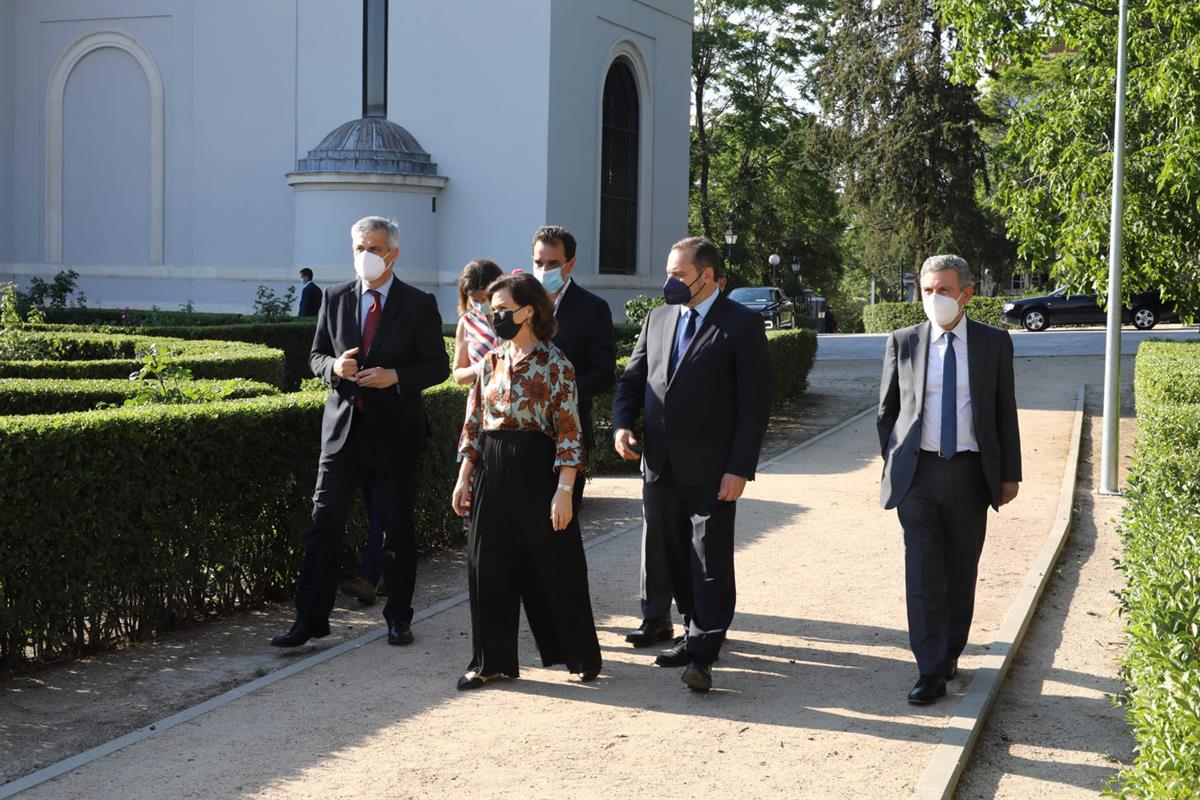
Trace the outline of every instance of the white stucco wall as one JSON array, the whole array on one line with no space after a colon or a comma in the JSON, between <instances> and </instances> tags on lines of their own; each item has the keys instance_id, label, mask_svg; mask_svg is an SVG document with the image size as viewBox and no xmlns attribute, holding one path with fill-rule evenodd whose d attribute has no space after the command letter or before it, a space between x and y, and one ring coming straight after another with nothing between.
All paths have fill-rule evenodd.
<instances>
[{"instance_id":1,"label":"white stucco wall","mask_svg":"<svg viewBox=\"0 0 1200 800\"><path fill-rule=\"evenodd\" d=\"M15 159L13 139L14 42L15 0L0 0L0 265L12 260L13 163Z\"/></svg>"},{"instance_id":2,"label":"white stucco wall","mask_svg":"<svg viewBox=\"0 0 1200 800\"><path fill-rule=\"evenodd\" d=\"M550 129L555 132L547 148L549 216L573 230L579 243L577 273L581 282L605 296L619 319L623 301L637 292L653 293L661 286L668 247L687 233L691 25L691 0L648 3L601 0L590 3L555 3L551 39ZM628 61L639 84L640 126L637 273L631 276L598 275L599 237L599 189L603 88L608 69L617 57Z\"/></svg>"}]
</instances>

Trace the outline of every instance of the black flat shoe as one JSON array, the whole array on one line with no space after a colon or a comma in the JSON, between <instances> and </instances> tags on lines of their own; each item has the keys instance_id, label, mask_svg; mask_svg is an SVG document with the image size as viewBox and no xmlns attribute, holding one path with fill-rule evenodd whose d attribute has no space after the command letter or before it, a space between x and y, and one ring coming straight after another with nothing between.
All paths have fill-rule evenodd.
<instances>
[{"instance_id":1,"label":"black flat shoe","mask_svg":"<svg viewBox=\"0 0 1200 800\"><path fill-rule=\"evenodd\" d=\"M707 692L711 690L712 684L711 667L696 661L691 661L680 677L682 682L687 685L690 690L701 692Z\"/></svg>"},{"instance_id":2,"label":"black flat shoe","mask_svg":"<svg viewBox=\"0 0 1200 800\"><path fill-rule=\"evenodd\" d=\"M670 641L674 638L673 625L669 620L655 622L647 620L642 623L640 627L629 633L625 636L625 641L631 644L636 648L648 647L661 642Z\"/></svg>"},{"instance_id":3,"label":"black flat shoe","mask_svg":"<svg viewBox=\"0 0 1200 800\"><path fill-rule=\"evenodd\" d=\"M403 623L397 622L388 624L388 635L387 640L389 645L398 646L408 645L414 642L414 636L408 623Z\"/></svg>"},{"instance_id":4,"label":"black flat shoe","mask_svg":"<svg viewBox=\"0 0 1200 800\"><path fill-rule=\"evenodd\" d=\"M311 639L322 638L329 635L330 631L328 620L317 623L311 623L301 620L296 620L287 633L273 638L269 641L271 646L283 648L289 648L303 645Z\"/></svg>"},{"instance_id":5,"label":"black flat shoe","mask_svg":"<svg viewBox=\"0 0 1200 800\"><path fill-rule=\"evenodd\" d=\"M908 703L915 705L928 705L947 694L946 679L942 676L934 676L922 675L907 696Z\"/></svg>"},{"instance_id":6,"label":"black flat shoe","mask_svg":"<svg viewBox=\"0 0 1200 800\"><path fill-rule=\"evenodd\" d=\"M588 683L595 681L601 671L598 669L596 670L591 670L580 673L580 678L581 682Z\"/></svg>"},{"instance_id":7,"label":"black flat shoe","mask_svg":"<svg viewBox=\"0 0 1200 800\"><path fill-rule=\"evenodd\" d=\"M691 662L691 658L687 652L686 646L687 640L687 636L680 636L675 639L672 648L661 653L654 659L657 666L670 668L687 666Z\"/></svg>"},{"instance_id":8,"label":"black flat shoe","mask_svg":"<svg viewBox=\"0 0 1200 800\"><path fill-rule=\"evenodd\" d=\"M464 691L481 688L486 683L499 678L503 676L498 674L492 675L480 675L470 670L458 679L456 686L457 690Z\"/></svg>"}]
</instances>

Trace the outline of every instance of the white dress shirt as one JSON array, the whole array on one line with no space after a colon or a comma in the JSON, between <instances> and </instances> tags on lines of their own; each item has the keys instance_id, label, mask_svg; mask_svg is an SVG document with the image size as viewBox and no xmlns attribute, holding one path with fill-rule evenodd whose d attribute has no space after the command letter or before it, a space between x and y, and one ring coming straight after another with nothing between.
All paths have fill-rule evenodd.
<instances>
[{"instance_id":1,"label":"white dress shirt","mask_svg":"<svg viewBox=\"0 0 1200 800\"><path fill-rule=\"evenodd\" d=\"M680 350L686 328L686 316L689 311L693 312L697 315L693 337L694 343L696 333L698 333L705 317L719 295L719 291L713 291L709 297L693 308L685 304L680 304L680 318L676 326L674 347L672 352L677 353L680 363L686 352Z\"/></svg>"},{"instance_id":2,"label":"white dress shirt","mask_svg":"<svg viewBox=\"0 0 1200 800\"><path fill-rule=\"evenodd\" d=\"M922 410L921 449L937 453L940 449L941 418L943 383L943 367L948 341L945 336L946 331L940 326L930 323L931 327L925 384L924 406ZM967 318L964 313L953 330L956 373L957 445L958 452L979 450L974 428L970 393L967 336Z\"/></svg>"},{"instance_id":3,"label":"white dress shirt","mask_svg":"<svg viewBox=\"0 0 1200 800\"><path fill-rule=\"evenodd\" d=\"M573 279L569 276L554 297L554 314L557 315L562 299Z\"/></svg>"},{"instance_id":4,"label":"white dress shirt","mask_svg":"<svg viewBox=\"0 0 1200 800\"><path fill-rule=\"evenodd\" d=\"M371 290L366 281L362 279L361 284L362 291L359 317L360 327L360 331L364 329L369 311L371 307L372 297L369 293ZM379 303L381 313L386 302L388 292L392 284L392 280L388 280L383 286L373 289L380 294Z\"/></svg>"}]
</instances>

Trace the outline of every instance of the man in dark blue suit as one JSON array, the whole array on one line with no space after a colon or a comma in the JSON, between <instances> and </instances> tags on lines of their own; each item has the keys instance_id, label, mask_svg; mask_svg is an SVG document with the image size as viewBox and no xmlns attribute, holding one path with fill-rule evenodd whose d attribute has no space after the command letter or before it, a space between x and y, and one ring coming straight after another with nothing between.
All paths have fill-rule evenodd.
<instances>
[{"instance_id":1,"label":"man in dark blue suit","mask_svg":"<svg viewBox=\"0 0 1200 800\"><path fill-rule=\"evenodd\" d=\"M633 429L640 412L645 414L645 438L643 455L644 551L664 553L671 588L687 632L655 660L660 667L686 666L681 680L694 691L707 691L712 687L711 664L716 661L735 611L734 530L736 503L754 475L770 412L772 372L761 316L727 299L718 289L724 270L719 248L701 236L676 242L669 255L664 296L668 304L650 311L616 392L613 413L616 451L626 460L638 459Z\"/></svg>"},{"instance_id":2,"label":"man in dark blue suit","mask_svg":"<svg viewBox=\"0 0 1200 800\"><path fill-rule=\"evenodd\" d=\"M965 310L974 292L967 262L956 255L937 255L926 260L919 272L923 306L929 321L895 331L888 337L883 366L877 427L884 464L881 486L881 506L896 509L904 532L907 610L910 644L918 665L919 679L907 696L912 705L930 704L946 694L946 681L956 675L958 658L967 643L973 613L978 561L984 544L988 507L998 510L1017 496L1022 475L1020 439L1014 381L1013 346L1009 332L968 319Z\"/></svg>"},{"instance_id":3,"label":"man in dark blue suit","mask_svg":"<svg viewBox=\"0 0 1200 800\"><path fill-rule=\"evenodd\" d=\"M271 640L273 647L294 647L329 634L329 615L335 599L340 543L355 493L364 485L373 485L376 502L372 510L383 532L383 578L388 596L383 612L388 625L388 644L401 645L412 643L411 621L416 559L413 512L417 461L428 435L421 391L444 380L451 373L435 297L406 284L392 275L399 247L399 228L393 220L367 216L351 228L357 280L328 287L321 305L310 361L313 372L330 386L322 420L322 446L314 497L313 520L296 598L297 618L289 632Z\"/></svg>"},{"instance_id":4,"label":"man in dark blue suit","mask_svg":"<svg viewBox=\"0 0 1200 800\"><path fill-rule=\"evenodd\" d=\"M616 359L614 329L611 309L605 300L579 285L572 276L576 261L576 240L569 230L559 225L545 225L536 230L532 242L533 273L554 300L556 318L558 325L553 343L568 357L575 369L585 462L594 445L593 418L593 398L613 385ZM581 477L574 482L573 507L577 515L581 507L585 482Z\"/></svg>"},{"instance_id":5,"label":"man in dark blue suit","mask_svg":"<svg viewBox=\"0 0 1200 800\"><path fill-rule=\"evenodd\" d=\"M318 315L322 302L322 293L318 286L313 282L314 276L313 271L308 268L302 268L299 273L302 280L302 286L297 317L314 317Z\"/></svg>"}]
</instances>

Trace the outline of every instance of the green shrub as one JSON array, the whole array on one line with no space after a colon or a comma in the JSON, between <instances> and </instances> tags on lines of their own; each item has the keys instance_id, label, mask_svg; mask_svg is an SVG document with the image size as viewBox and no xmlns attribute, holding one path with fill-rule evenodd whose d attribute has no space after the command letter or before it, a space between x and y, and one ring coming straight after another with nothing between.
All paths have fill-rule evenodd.
<instances>
[{"instance_id":1,"label":"green shrub","mask_svg":"<svg viewBox=\"0 0 1200 800\"><path fill-rule=\"evenodd\" d=\"M1139 349L1135 372L1139 431L1120 528L1123 546L1119 564L1127 583L1120 597L1129 645L1123 660L1123 674L1127 685L1126 714L1136 741L1134 765L1120 772L1105 793L1120 798L1193 798L1200 783L1200 404L1196 398L1197 344L1178 347L1176 343L1144 342Z\"/></svg>"},{"instance_id":2,"label":"green shrub","mask_svg":"<svg viewBox=\"0 0 1200 800\"><path fill-rule=\"evenodd\" d=\"M0 360L0 377L53 378L124 378L142 366L136 352L157 343L172 355L180 365L192 371L194 377L210 379L245 378L283 387L283 354L278 350L250 343L207 340L192 341L143 336L54 330L37 330L20 333L22 338L31 342L41 342L55 350L55 358L32 360Z\"/></svg>"},{"instance_id":3,"label":"green shrub","mask_svg":"<svg viewBox=\"0 0 1200 800\"><path fill-rule=\"evenodd\" d=\"M0 415L54 414L95 409L100 402L117 407L137 392L137 384L127 379L84 379L80 380L0 378ZM241 379L232 379L228 381L194 381L205 389L215 390L229 384L232 389L227 399L235 399L280 394L277 387L260 382Z\"/></svg>"},{"instance_id":4,"label":"green shrub","mask_svg":"<svg viewBox=\"0 0 1200 800\"><path fill-rule=\"evenodd\" d=\"M663 295L649 296L639 294L625 301L624 308L626 318L630 324L640 327L651 310L656 307L664 305L665 300Z\"/></svg>"},{"instance_id":5,"label":"green shrub","mask_svg":"<svg viewBox=\"0 0 1200 800\"><path fill-rule=\"evenodd\" d=\"M1150 340L1142 343L1137 351L1134 388L1139 407L1145 404L1200 404L1200 342L1192 341L1183 342Z\"/></svg>"},{"instance_id":6,"label":"green shrub","mask_svg":"<svg viewBox=\"0 0 1200 800\"><path fill-rule=\"evenodd\" d=\"M863 306L862 317L863 330L867 333L888 333L894 330L925 322L926 318L921 303L884 302ZM1004 327L1000 317L1003 305L1014 298L1008 297L990 297L976 296L967 304L967 315L975 321L998 327Z\"/></svg>"}]
</instances>

